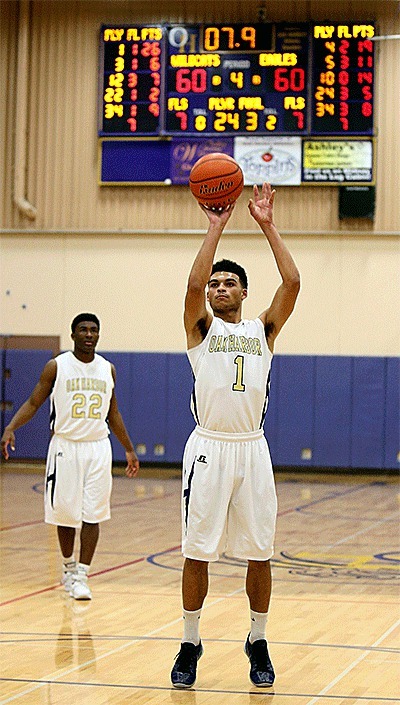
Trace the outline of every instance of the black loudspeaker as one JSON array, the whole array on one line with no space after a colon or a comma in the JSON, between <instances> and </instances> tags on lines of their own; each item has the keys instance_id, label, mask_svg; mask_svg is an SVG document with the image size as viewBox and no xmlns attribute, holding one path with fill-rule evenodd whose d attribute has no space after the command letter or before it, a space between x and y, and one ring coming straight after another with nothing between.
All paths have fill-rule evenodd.
<instances>
[{"instance_id":1,"label":"black loudspeaker","mask_svg":"<svg viewBox=\"0 0 400 705\"><path fill-rule=\"evenodd\" d=\"M375 186L353 186L347 185L339 187L339 219L352 218L366 218L373 219L375 210Z\"/></svg>"}]
</instances>

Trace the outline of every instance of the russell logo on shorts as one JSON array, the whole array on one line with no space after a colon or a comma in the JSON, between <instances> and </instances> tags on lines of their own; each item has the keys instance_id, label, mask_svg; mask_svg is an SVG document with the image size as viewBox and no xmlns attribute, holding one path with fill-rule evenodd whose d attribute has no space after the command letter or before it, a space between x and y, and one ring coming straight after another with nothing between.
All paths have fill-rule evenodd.
<instances>
[{"instance_id":1,"label":"russell logo on shorts","mask_svg":"<svg viewBox=\"0 0 400 705\"><path fill-rule=\"evenodd\" d=\"M201 455L197 458L197 462L202 463L203 463L207 464L207 460L205 455Z\"/></svg>"}]
</instances>

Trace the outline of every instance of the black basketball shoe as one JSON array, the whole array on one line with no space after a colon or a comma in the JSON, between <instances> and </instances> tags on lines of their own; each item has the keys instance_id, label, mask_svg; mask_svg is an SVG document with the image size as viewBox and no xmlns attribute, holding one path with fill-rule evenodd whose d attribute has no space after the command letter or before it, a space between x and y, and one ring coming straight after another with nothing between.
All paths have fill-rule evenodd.
<instances>
[{"instance_id":1,"label":"black basketball shoe","mask_svg":"<svg viewBox=\"0 0 400 705\"><path fill-rule=\"evenodd\" d=\"M188 688L192 687L196 679L197 663L203 653L203 647L201 641L198 646L195 645L189 642L183 642L174 664L171 674L171 681L173 686L177 688Z\"/></svg>"},{"instance_id":2,"label":"black basketball shoe","mask_svg":"<svg viewBox=\"0 0 400 705\"><path fill-rule=\"evenodd\" d=\"M274 684L275 674L268 652L267 643L265 639L256 640L252 645L249 640L249 634L244 646L244 650L250 661L250 679L253 684L258 687L270 687Z\"/></svg>"}]
</instances>

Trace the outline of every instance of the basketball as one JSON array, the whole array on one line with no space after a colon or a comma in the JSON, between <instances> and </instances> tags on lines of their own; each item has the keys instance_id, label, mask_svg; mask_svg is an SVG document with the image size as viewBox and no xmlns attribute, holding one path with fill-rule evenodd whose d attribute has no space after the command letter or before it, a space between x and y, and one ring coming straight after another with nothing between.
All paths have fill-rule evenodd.
<instances>
[{"instance_id":1,"label":"basketball","mask_svg":"<svg viewBox=\"0 0 400 705\"><path fill-rule=\"evenodd\" d=\"M191 192L200 204L211 210L222 210L235 202L242 192L244 184L243 173L238 163L231 157L224 153L214 152L206 155L200 158L194 165L191 170L189 180L189 184Z\"/></svg>"}]
</instances>

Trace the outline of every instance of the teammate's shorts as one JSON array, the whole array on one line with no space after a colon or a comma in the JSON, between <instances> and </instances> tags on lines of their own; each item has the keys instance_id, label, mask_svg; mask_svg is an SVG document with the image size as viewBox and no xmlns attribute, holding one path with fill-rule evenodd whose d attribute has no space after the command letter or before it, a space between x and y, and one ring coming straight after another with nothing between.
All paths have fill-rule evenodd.
<instances>
[{"instance_id":1,"label":"teammate's shorts","mask_svg":"<svg viewBox=\"0 0 400 705\"><path fill-rule=\"evenodd\" d=\"M205 561L217 561L222 552L237 558L264 561L272 557L277 511L277 502L273 472L268 445L262 431L234 435L207 431L197 426L186 443L183 461L182 530L182 552L185 557Z\"/></svg>"},{"instance_id":2,"label":"teammate's shorts","mask_svg":"<svg viewBox=\"0 0 400 705\"><path fill-rule=\"evenodd\" d=\"M110 499L112 484L112 457L110 441L108 437L99 441L72 442L54 434L50 442L47 456L44 498L45 508L45 522L52 524L77 528L81 525L82 521L89 523L97 523L110 519Z\"/></svg>"}]
</instances>

